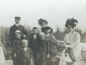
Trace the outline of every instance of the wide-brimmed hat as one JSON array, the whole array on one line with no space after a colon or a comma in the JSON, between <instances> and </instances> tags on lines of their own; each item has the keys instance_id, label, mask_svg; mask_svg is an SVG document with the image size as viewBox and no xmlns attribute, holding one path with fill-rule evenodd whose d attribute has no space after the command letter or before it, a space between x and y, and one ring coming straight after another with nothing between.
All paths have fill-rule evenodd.
<instances>
[{"instance_id":1,"label":"wide-brimmed hat","mask_svg":"<svg viewBox=\"0 0 86 65\"><path fill-rule=\"evenodd\" d=\"M38 18L38 24L41 26L44 21L47 26L48 24L48 22L44 19L40 18L39 20Z\"/></svg>"},{"instance_id":2,"label":"wide-brimmed hat","mask_svg":"<svg viewBox=\"0 0 86 65\"><path fill-rule=\"evenodd\" d=\"M44 27L40 30L45 33L46 30L50 30L49 33L53 33L53 29L51 27L47 26L48 27Z\"/></svg>"},{"instance_id":3,"label":"wide-brimmed hat","mask_svg":"<svg viewBox=\"0 0 86 65\"><path fill-rule=\"evenodd\" d=\"M65 26L66 27L68 27L68 25L71 25L73 29L76 25L76 23L78 23L78 21L77 20L73 18L68 18L70 19L67 19Z\"/></svg>"}]
</instances>

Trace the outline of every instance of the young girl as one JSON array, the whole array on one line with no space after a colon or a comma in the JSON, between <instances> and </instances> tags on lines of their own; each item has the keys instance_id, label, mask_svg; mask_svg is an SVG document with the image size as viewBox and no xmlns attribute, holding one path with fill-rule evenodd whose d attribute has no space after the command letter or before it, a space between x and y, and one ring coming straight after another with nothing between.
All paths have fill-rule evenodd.
<instances>
[{"instance_id":1,"label":"young girl","mask_svg":"<svg viewBox=\"0 0 86 65\"><path fill-rule=\"evenodd\" d=\"M76 19L73 18L67 20L65 26L67 28L67 34L65 35L65 38L64 41L65 41L65 45L66 45L66 50L64 50L61 57L60 64L59 65L78 65L79 61L80 61L80 57L81 57L81 47L80 47L80 34L75 31L76 24L79 22ZM66 53L66 56L65 56L65 53ZM70 57L68 58L68 56ZM67 59L65 60L65 59ZM66 63L64 64L64 63ZM63 59L64 59L64 60ZM63 60L63 61L62 60Z\"/></svg>"}]
</instances>

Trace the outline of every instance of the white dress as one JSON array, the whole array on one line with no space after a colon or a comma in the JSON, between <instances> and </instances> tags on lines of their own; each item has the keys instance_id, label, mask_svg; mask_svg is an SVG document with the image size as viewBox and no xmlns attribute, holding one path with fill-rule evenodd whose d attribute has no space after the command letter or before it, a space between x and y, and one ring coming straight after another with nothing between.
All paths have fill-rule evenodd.
<instances>
[{"instance_id":1,"label":"white dress","mask_svg":"<svg viewBox=\"0 0 86 65\"><path fill-rule=\"evenodd\" d=\"M72 48L72 52L73 52L75 58L77 58L78 61L75 62L73 65L78 65L79 61L81 57L80 36L79 33L75 32L75 31L72 31L72 32L68 33L65 35L64 42L65 42L65 44L67 45L66 43L69 43L70 47ZM60 61L60 64L59 65L62 65L63 63L61 63L61 60L63 60L61 59ZM61 57L62 58L62 57ZM66 61L65 62L66 62Z\"/></svg>"},{"instance_id":2,"label":"white dress","mask_svg":"<svg viewBox=\"0 0 86 65\"><path fill-rule=\"evenodd\" d=\"M69 43L71 48L72 48L72 52L73 52L75 58L80 58L81 56L81 52L80 41L80 37L79 33L78 33L74 31L73 31L69 33L68 32L65 36L65 39L64 40L66 45L68 45L66 43Z\"/></svg>"}]
</instances>

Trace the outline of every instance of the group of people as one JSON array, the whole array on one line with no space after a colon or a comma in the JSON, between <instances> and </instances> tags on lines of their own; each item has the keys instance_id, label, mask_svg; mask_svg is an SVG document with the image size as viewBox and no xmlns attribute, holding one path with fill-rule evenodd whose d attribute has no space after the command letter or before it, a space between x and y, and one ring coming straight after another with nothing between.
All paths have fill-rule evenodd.
<instances>
[{"instance_id":1,"label":"group of people","mask_svg":"<svg viewBox=\"0 0 86 65\"><path fill-rule=\"evenodd\" d=\"M35 65L71 65L75 64L77 65L77 64L80 60L81 54L80 56L81 52L80 41L80 37L79 33L75 31L75 27L77 26L78 22L77 20L73 18L67 19L65 26L67 30L67 32L65 36L64 41L65 47L63 51L59 54L60 50L59 49L58 43L59 43L57 39L55 37L53 33L53 29L49 26L48 27L48 22L45 20L41 18L38 21L39 26L40 24L40 28L36 27L33 27L33 28L30 35L28 37L28 32L25 30L23 26L19 24L21 19L21 17L15 17L15 23L14 25L10 27L10 37L12 52L11 57L12 55L13 65L31 65L33 63Z\"/></svg>"}]
</instances>

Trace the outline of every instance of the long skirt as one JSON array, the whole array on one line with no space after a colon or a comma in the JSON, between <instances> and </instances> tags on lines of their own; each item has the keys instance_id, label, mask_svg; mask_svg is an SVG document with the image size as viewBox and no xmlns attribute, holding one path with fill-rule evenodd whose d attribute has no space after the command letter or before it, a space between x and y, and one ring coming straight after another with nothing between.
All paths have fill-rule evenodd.
<instances>
[{"instance_id":1,"label":"long skirt","mask_svg":"<svg viewBox=\"0 0 86 65\"><path fill-rule=\"evenodd\" d=\"M44 51L40 52L39 60L40 58L39 63L41 65L47 65L47 52L45 51Z\"/></svg>"}]
</instances>

